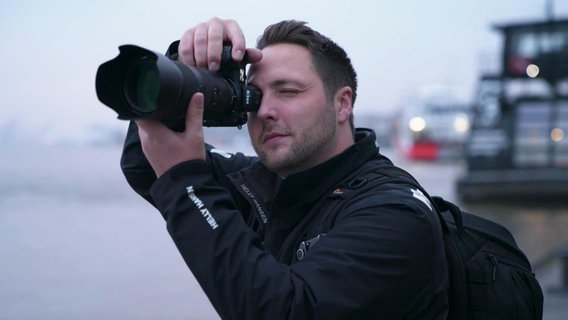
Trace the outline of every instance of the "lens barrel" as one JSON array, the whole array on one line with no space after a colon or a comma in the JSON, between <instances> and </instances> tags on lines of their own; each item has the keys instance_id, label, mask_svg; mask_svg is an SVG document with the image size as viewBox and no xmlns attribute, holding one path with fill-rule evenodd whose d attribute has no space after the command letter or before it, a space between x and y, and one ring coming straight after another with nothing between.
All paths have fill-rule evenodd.
<instances>
[{"instance_id":1,"label":"lens barrel","mask_svg":"<svg viewBox=\"0 0 568 320\"><path fill-rule=\"evenodd\" d=\"M244 74L244 67L221 67L222 72L217 73L183 64L158 53L133 45L119 46L120 53L116 58L100 65L96 77L96 89L99 100L106 105L117 112L119 119L128 120L145 117L158 119L170 127L178 127L183 124L190 99L197 92L203 92L205 103L203 125L208 126L239 126L247 122L247 112L258 110L262 93L255 88L246 86L240 76Z\"/></svg>"}]
</instances>

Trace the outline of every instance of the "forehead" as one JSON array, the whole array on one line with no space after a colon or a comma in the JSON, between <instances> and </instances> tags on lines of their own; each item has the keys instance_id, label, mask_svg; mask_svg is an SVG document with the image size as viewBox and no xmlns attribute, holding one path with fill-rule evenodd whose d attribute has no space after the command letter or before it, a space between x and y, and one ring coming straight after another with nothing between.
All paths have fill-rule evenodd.
<instances>
[{"instance_id":1,"label":"forehead","mask_svg":"<svg viewBox=\"0 0 568 320\"><path fill-rule=\"evenodd\" d=\"M249 80L255 82L261 79L277 77L285 74L288 76L317 76L312 61L311 54L308 49L299 45L282 43L268 46L262 50L263 54L261 61L251 65L250 70Z\"/></svg>"}]
</instances>

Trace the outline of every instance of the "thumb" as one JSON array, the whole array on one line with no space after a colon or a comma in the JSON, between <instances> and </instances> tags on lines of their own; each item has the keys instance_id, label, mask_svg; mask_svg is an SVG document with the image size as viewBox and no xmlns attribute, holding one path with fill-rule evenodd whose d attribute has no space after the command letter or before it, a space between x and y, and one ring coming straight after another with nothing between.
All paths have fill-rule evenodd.
<instances>
[{"instance_id":1,"label":"thumb","mask_svg":"<svg viewBox=\"0 0 568 320\"><path fill-rule=\"evenodd\" d=\"M195 136L196 134L202 137L203 135L203 130L202 126L204 109L204 95L200 92L196 92L192 97L189 104L187 111L186 120L185 119L186 128L185 132L187 134Z\"/></svg>"},{"instance_id":2,"label":"thumb","mask_svg":"<svg viewBox=\"0 0 568 320\"><path fill-rule=\"evenodd\" d=\"M258 49L254 48L249 48L245 51L247 52L248 63L256 63L260 61L262 59L263 55L262 51Z\"/></svg>"}]
</instances>

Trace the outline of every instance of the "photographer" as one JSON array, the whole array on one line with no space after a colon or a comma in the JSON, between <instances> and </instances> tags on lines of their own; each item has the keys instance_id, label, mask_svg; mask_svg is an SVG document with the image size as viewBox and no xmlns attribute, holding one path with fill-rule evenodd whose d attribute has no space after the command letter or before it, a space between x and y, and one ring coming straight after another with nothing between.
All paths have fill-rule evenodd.
<instances>
[{"instance_id":1,"label":"photographer","mask_svg":"<svg viewBox=\"0 0 568 320\"><path fill-rule=\"evenodd\" d=\"M130 185L160 211L167 223L167 228L179 251L221 318L226 319L445 319L447 312L447 272L440 226L428 200L416 192L411 185L388 183L374 189L351 189L355 194L343 203L325 232L315 237L310 234L326 206L321 204L342 197L342 190L337 188L365 173L393 164L379 153L374 132L368 129L354 129L352 109L356 98L356 74L346 53L331 40L298 21L285 21L269 26L258 40L257 49L246 48L243 34L236 21L213 18L186 31L180 41L177 59L186 64L216 71L220 67L223 42L231 42L233 60L240 61L246 51L250 66L248 82L263 93L258 111L249 112L247 125L251 142L258 157L223 153L204 143L203 124L204 94L195 93L189 104L183 132L173 131L158 121L146 118L132 121L125 143L121 166Z\"/></svg>"}]
</instances>

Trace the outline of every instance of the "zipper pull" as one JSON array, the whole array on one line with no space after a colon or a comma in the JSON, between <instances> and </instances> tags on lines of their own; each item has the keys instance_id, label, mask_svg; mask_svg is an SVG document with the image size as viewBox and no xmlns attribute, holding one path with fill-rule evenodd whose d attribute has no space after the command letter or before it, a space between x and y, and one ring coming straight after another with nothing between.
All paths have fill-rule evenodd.
<instances>
[{"instance_id":1,"label":"zipper pull","mask_svg":"<svg viewBox=\"0 0 568 320\"><path fill-rule=\"evenodd\" d=\"M300 261L301 261L305 256L311 247L317 243L320 239L322 237L326 235L326 233L322 233L311 239L303 241L299 244L299 246L296 252L296 256L299 262Z\"/></svg>"},{"instance_id":2,"label":"zipper pull","mask_svg":"<svg viewBox=\"0 0 568 320\"><path fill-rule=\"evenodd\" d=\"M490 254L488 254L487 257L491 262L493 266L492 275L492 281L495 282L496 280L496 275L497 265L498 261L496 257Z\"/></svg>"}]
</instances>

